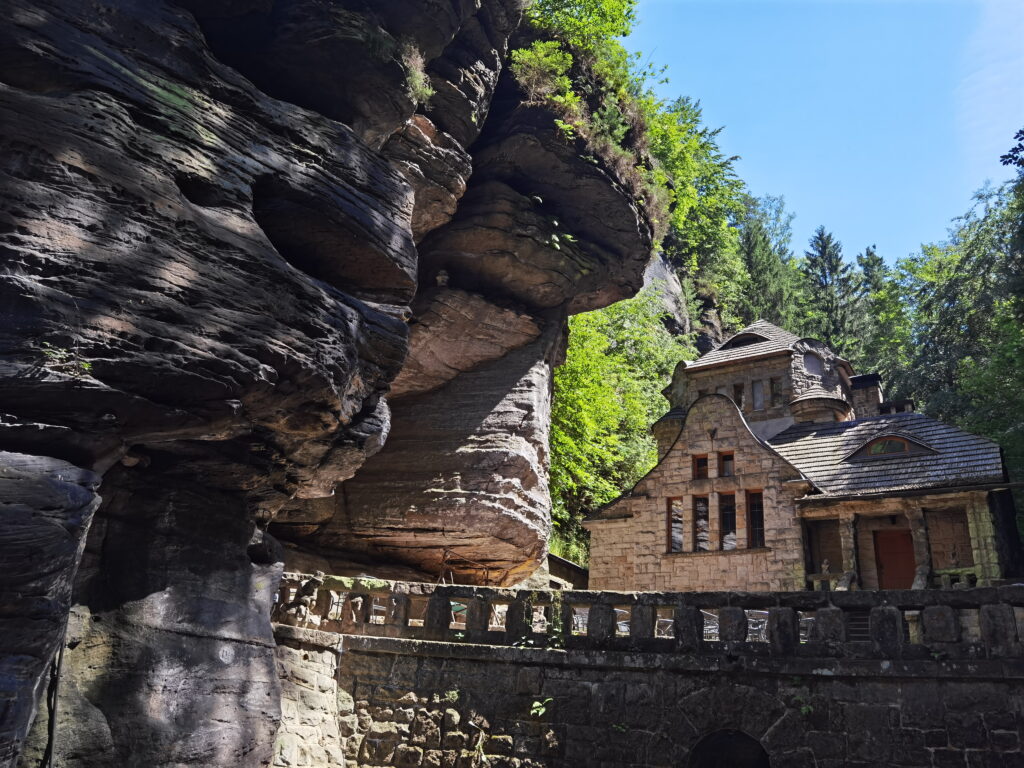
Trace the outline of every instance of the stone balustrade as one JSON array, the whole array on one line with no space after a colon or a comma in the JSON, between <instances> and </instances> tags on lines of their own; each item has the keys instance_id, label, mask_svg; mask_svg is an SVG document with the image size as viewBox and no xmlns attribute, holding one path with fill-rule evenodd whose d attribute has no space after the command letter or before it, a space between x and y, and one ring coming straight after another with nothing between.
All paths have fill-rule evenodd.
<instances>
[{"instance_id":1,"label":"stone balustrade","mask_svg":"<svg viewBox=\"0 0 1024 768\"><path fill-rule=\"evenodd\" d=\"M539 591L324 577L322 583L305 574L287 573L281 584L273 616L275 623L339 634L539 649L600 650L665 653L886 659L957 660L1024 658L1018 627L1024 620L1024 585L948 590L746 593L737 592L643 593L580 591Z\"/></svg>"}]
</instances>

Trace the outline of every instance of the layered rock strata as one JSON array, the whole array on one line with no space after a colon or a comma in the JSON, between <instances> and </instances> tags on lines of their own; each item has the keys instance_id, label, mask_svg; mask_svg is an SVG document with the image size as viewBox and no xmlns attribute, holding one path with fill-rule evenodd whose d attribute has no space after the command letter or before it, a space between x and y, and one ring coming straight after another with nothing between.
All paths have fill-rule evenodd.
<instances>
[{"instance_id":1,"label":"layered rock strata","mask_svg":"<svg viewBox=\"0 0 1024 768\"><path fill-rule=\"evenodd\" d=\"M5 516L0 604L1 640L0 766L13 765L59 649L64 646L57 711L37 718L24 765L54 750L56 766L268 765L280 709L268 610L283 558L426 579L447 570L462 579L506 583L530 572L542 556L550 524L546 456L551 369L559 360L565 316L628 296L639 287L652 227L627 185L554 129L553 114L523 99L503 64L522 9L519 0L391 0L162 0L7 0L0 41L0 387L0 479L19 493L0 501Z\"/></svg>"}]
</instances>

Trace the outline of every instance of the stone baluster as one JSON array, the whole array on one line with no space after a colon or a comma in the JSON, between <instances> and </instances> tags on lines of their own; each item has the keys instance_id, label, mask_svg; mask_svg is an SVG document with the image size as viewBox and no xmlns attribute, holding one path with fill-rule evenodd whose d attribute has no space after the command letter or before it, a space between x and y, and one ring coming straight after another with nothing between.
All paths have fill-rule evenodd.
<instances>
[{"instance_id":1,"label":"stone baluster","mask_svg":"<svg viewBox=\"0 0 1024 768\"><path fill-rule=\"evenodd\" d=\"M513 644L527 640L532 635L532 607L524 593L519 593L515 599L508 606L506 617L506 630L505 635L507 644Z\"/></svg>"},{"instance_id":2,"label":"stone baluster","mask_svg":"<svg viewBox=\"0 0 1024 768\"><path fill-rule=\"evenodd\" d=\"M901 654L904 641L903 613L897 608L892 606L877 606L870 609L869 622L869 629L873 652L885 658L898 658Z\"/></svg>"},{"instance_id":3,"label":"stone baluster","mask_svg":"<svg viewBox=\"0 0 1024 768\"><path fill-rule=\"evenodd\" d=\"M591 646L598 647L606 646L615 638L616 628L616 615L612 605L599 601L591 606L588 617L587 636Z\"/></svg>"},{"instance_id":4,"label":"stone baluster","mask_svg":"<svg viewBox=\"0 0 1024 768\"><path fill-rule=\"evenodd\" d=\"M1021 655L1014 609L1011 605L1000 603L980 606L979 617L981 638L991 655L997 657L1016 656Z\"/></svg>"},{"instance_id":5,"label":"stone baluster","mask_svg":"<svg viewBox=\"0 0 1024 768\"><path fill-rule=\"evenodd\" d=\"M452 611L451 606L451 601L448 591L443 588L437 588L428 601L424 624L424 634L427 639L436 640L444 640L448 638L450 628Z\"/></svg>"},{"instance_id":6,"label":"stone baluster","mask_svg":"<svg viewBox=\"0 0 1024 768\"><path fill-rule=\"evenodd\" d=\"M702 613L698 608L679 603L674 609L673 624L675 639L675 645L677 650L684 653L698 653L704 648L704 618Z\"/></svg>"},{"instance_id":7,"label":"stone baluster","mask_svg":"<svg viewBox=\"0 0 1024 768\"><path fill-rule=\"evenodd\" d=\"M368 620L370 608L370 596L363 593L349 593L346 598L342 609L341 624L341 632L348 634L365 634L366 625Z\"/></svg>"},{"instance_id":8,"label":"stone baluster","mask_svg":"<svg viewBox=\"0 0 1024 768\"><path fill-rule=\"evenodd\" d=\"M655 605L637 603L631 606L631 613L629 627L631 645L641 644L654 639Z\"/></svg>"},{"instance_id":9,"label":"stone baluster","mask_svg":"<svg viewBox=\"0 0 1024 768\"><path fill-rule=\"evenodd\" d=\"M466 599L466 634L469 642L487 642L487 637L490 614L490 601L479 594Z\"/></svg>"},{"instance_id":10,"label":"stone baluster","mask_svg":"<svg viewBox=\"0 0 1024 768\"><path fill-rule=\"evenodd\" d=\"M926 645L938 643L959 643L961 638L961 630L958 613L955 609L947 605L924 606L921 617L923 640Z\"/></svg>"},{"instance_id":11,"label":"stone baluster","mask_svg":"<svg viewBox=\"0 0 1024 768\"><path fill-rule=\"evenodd\" d=\"M818 609L815 613L815 620L811 632L813 641L832 645L844 643L846 639L846 614L841 608L831 606Z\"/></svg>"},{"instance_id":12,"label":"stone baluster","mask_svg":"<svg viewBox=\"0 0 1024 768\"><path fill-rule=\"evenodd\" d=\"M410 600L407 595L392 593L386 598L387 612L385 617L384 634L391 637L401 637L407 635Z\"/></svg>"},{"instance_id":13,"label":"stone baluster","mask_svg":"<svg viewBox=\"0 0 1024 768\"><path fill-rule=\"evenodd\" d=\"M770 607L768 611L768 638L772 653L781 655L792 654L800 644L798 617L794 609L786 607Z\"/></svg>"},{"instance_id":14,"label":"stone baluster","mask_svg":"<svg viewBox=\"0 0 1024 768\"><path fill-rule=\"evenodd\" d=\"M748 623L745 610L738 607L730 606L719 609L719 640L725 642L745 642L748 634Z\"/></svg>"}]
</instances>

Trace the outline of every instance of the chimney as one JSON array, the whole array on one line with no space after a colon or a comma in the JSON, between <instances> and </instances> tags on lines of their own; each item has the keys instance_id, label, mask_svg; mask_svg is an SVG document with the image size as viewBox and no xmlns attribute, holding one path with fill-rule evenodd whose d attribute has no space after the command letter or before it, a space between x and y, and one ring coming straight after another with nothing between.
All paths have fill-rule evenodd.
<instances>
[{"instance_id":1,"label":"chimney","mask_svg":"<svg viewBox=\"0 0 1024 768\"><path fill-rule=\"evenodd\" d=\"M880 408L883 398L880 374L872 373L850 377L850 382L852 393L852 402L855 419L869 418L880 414Z\"/></svg>"}]
</instances>

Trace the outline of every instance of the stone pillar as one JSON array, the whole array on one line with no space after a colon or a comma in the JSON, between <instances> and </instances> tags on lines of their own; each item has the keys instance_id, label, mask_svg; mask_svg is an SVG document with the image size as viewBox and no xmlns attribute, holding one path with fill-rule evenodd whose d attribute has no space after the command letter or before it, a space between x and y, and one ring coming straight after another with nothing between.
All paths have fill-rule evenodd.
<instances>
[{"instance_id":1,"label":"stone pillar","mask_svg":"<svg viewBox=\"0 0 1024 768\"><path fill-rule=\"evenodd\" d=\"M748 548L748 530L746 494L743 490L736 490L735 495L736 525L736 545L737 549L744 549Z\"/></svg>"},{"instance_id":2,"label":"stone pillar","mask_svg":"<svg viewBox=\"0 0 1024 768\"><path fill-rule=\"evenodd\" d=\"M929 537L923 510L916 506L907 506L904 511L909 524L913 541L913 547L916 566L915 577L912 585L912 589L924 589L928 588L932 572L932 561Z\"/></svg>"},{"instance_id":3,"label":"stone pillar","mask_svg":"<svg viewBox=\"0 0 1024 768\"><path fill-rule=\"evenodd\" d=\"M991 580L1002 578L1002 571L995 545L996 530L991 510L988 503L986 493L972 493L966 510L968 525L977 577L980 585L988 584Z\"/></svg>"},{"instance_id":4,"label":"stone pillar","mask_svg":"<svg viewBox=\"0 0 1024 768\"><path fill-rule=\"evenodd\" d=\"M857 544L856 515L851 513L841 517L839 524L840 541L842 550L842 575L836 588L841 591L849 589L859 582L859 573L857 555Z\"/></svg>"},{"instance_id":5,"label":"stone pillar","mask_svg":"<svg viewBox=\"0 0 1024 768\"><path fill-rule=\"evenodd\" d=\"M718 551L721 547L721 540L719 502L719 493L713 492L708 495L709 515L709 551Z\"/></svg>"},{"instance_id":6,"label":"stone pillar","mask_svg":"<svg viewBox=\"0 0 1024 768\"><path fill-rule=\"evenodd\" d=\"M694 523L693 495L688 495L683 498L683 525L682 548L682 552L692 552L696 550L696 543Z\"/></svg>"}]
</instances>

